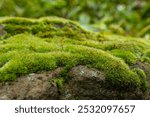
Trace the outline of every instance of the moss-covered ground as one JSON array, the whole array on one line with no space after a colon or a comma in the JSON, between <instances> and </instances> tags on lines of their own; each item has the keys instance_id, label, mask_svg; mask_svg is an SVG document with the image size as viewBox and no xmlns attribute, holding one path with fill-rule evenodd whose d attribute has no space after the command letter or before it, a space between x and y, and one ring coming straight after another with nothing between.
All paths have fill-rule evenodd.
<instances>
[{"instance_id":1,"label":"moss-covered ground","mask_svg":"<svg viewBox=\"0 0 150 117\"><path fill-rule=\"evenodd\" d=\"M129 67L137 63L138 61L150 63L150 40L143 39L139 38L127 37L109 34L101 34L87 31L82 28L76 23L69 20L58 18L46 18L36 19L14 18L10 18L0 18L0 25L6 33L0 36L0 81L13 80L20 76L35 72L52 70L63 66L64 68L63 72L60 75L64 77L67 73L69 69L77 65L87 65L85 66L96 68L106 73L106 80L109 85L114 88L118 89L129 90L133 90L139 87L142 91L146 91L147 87L146 75L143 70L138 68L132 69Z\"/></svg>"}]
</instances>

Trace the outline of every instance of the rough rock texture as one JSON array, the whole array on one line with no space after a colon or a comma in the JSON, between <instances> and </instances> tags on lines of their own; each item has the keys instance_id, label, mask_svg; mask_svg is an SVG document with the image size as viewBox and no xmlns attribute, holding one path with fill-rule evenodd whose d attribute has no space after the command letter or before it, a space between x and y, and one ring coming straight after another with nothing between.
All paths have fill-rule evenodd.
<instances>
[{"instance_id":1,"label":"rough rock texture","mask_svg":"<svg viewBox=\"0 0 150 117\"><path fill-rule=\"evenodd\" d=\"M72 69L69 73L70 77L72 77L72 79L64 85L63 89L62 89L64 93L62 93L62 98L65 99L138 99L145 98L142 96L142 92L137 91L133 92L120 92L116 90L113 90L113 88L109 86L108 85L106 79L105 73L102 71L98 71L98 70L93 68L89 68L85 66L79 66L72 68Z\"/></svg>"},{"instance_id":2,"label":"rough rock texture","mask_svg":"<svg viewBox=\"0 0 150 117\"><path fill-rule=\"evenodd\" d=\"M49 72L37 73L33 73L23 77L18 78L16 81L10 82L6 82L0 83L0 99L8 100L11 99L24 99L28 100L33 99L49 99L47 100L54 99L95 99L145 99L150 99L150 93L144 94L138 90L133 92L120 92L116 90L113 90L109 87L107 85L105 73L94 68L89 68L86 66L78 65L80 66L73 67L70 71L69 73L70 79L62 85L61 90L54 81L54 80L62 70L62 68L59 68L53 71Z\"/></svg>"},{"instance_id":3,"label":"rough rock texture","mask_svg":"<svg viewBox=\"0 0 150 117\"><path fill-rule=\"evenodd\" d=\"M10 82L6 82L0 83L0 99L32 99L36 100L37 99L57 99L59 98L58 93L58 89L55 83L49 81L53 80L51 79L57 76L61 70L61 68L59 68L51 72L46 72L37 74L33 73L23 77L18 78L16 81Z\"/></svg>"}]
</instances>

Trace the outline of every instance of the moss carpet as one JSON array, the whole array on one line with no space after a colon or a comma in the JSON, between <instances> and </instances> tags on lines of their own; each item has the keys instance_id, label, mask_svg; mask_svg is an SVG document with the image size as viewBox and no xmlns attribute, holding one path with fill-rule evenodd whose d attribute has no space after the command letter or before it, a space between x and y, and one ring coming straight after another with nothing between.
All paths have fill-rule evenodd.
<instances>
[{"instance_id":1,"label":"moss carpet","mask_svg":"<svg viewBox=\"0 0 150 117\"><path fill-rule=\"evenodd\" d=\"M48 18L47 17L38 19L31 19L12 17L0 18L0 24L3 28L4 34L0 36L0 81L15 80L17 77L31 73L43 71L48 71L53 70L59 67L64 67L63 72L59 75L66 80L67 72L73 67L77 65L85 65L105 72L108 85L117 89L130 90L134 90L139 88L143 91L146 91L147 87L146 73L142 69L138 68L131 69L130 66L135 65L138 61L143 62L150 63L150 40L146 39L129 37L124 37L119 35L107 34L96 33L87 31L81 27L78 23L65 19L52 17Z\"/></svg>"}]
</instances>

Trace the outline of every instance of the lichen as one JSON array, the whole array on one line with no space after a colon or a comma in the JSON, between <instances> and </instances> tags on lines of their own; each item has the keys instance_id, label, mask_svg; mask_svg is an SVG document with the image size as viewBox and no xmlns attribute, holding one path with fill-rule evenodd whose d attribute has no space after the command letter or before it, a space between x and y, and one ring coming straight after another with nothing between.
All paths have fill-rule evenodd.
<instances>
[{"instance_id":1,"label":"lichen","mask_svg":"<svg viewBox=\"0 0 150 117\"><path fill-rule=\"evenodd\" d=\"M138 39L129 37L125 37L114 35L98 34L100 33L89 32L80 27L78 24L72 21L59 18L45 18L37 19L15 18L4 18L0 20L0 25L2 25L7 33L1 37L0 44L0 81L14 80L16 77L24 75L31 73L42 71L47 71L57 69L55 68L64 66L64 69L59 76L64 78L64 80L69 80L69 78L65 79L69 70L73 67L77 65L84 65L92 67L105 72L107 84L111 87L120 90L134 90L139 87L141 87L141 90L146 91L147 88L145 84L147 82L139 70L132 70L129 65L134 65L137 61L141 61L142 57L147 55L145 53L150 50L150 41L148 40Z\"/></svg>"}]
</instances>

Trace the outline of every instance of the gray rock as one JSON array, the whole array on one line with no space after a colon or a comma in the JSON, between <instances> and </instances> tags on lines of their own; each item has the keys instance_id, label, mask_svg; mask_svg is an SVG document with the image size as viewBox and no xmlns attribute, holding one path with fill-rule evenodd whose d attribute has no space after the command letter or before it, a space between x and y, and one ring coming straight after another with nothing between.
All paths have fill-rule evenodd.
<instances>
[{"instance_id":1,"label":"gray rock","mask_svg":"<svg viewBox=\"0 0 150 117\"><path fill-rule=\"evenodd\" d=\"M47 100L54 99L85 99L136 99L150 99L150 88L147 93L143 94L140 90L137 89L136 91L132 92L118 92L120 91L114 89L110 86L108 87L105 73L94 68L89 68L85 66L80 65L75 67L74 67L70 70L68 74L70 79L64 82L61 88L54 82L54 78L58 77L59 73L61 72L63 68L57 68L56 70L45 72L38 73L34 73L21 77L16 79L18 80L11 82L1 82L0 85L0 98L1 100L24 99L28 100L35 99L33 100L49 99ZM144 65L140 65L139 68L140 66L142 67ZM148 68L144 68L142 69L146 69Z\"/></svg>"},{"instance_id":2,"label":"gray rock","mask_svg":"<svg viewBox=\"0 0 150 117\"><path fill-rule=\"evenodd\" d=\"M58 99L58 89L55 83L51 82L53 77L57 76L62 69L60 68L57 69L51 72L45 72L38 74L32 74L18 78L17 79L17 80L12 82L0 83L0 99L7 99L5 100L12 99L29 99L27 100L34 99Z\"/></svg>"}]
</instances>

